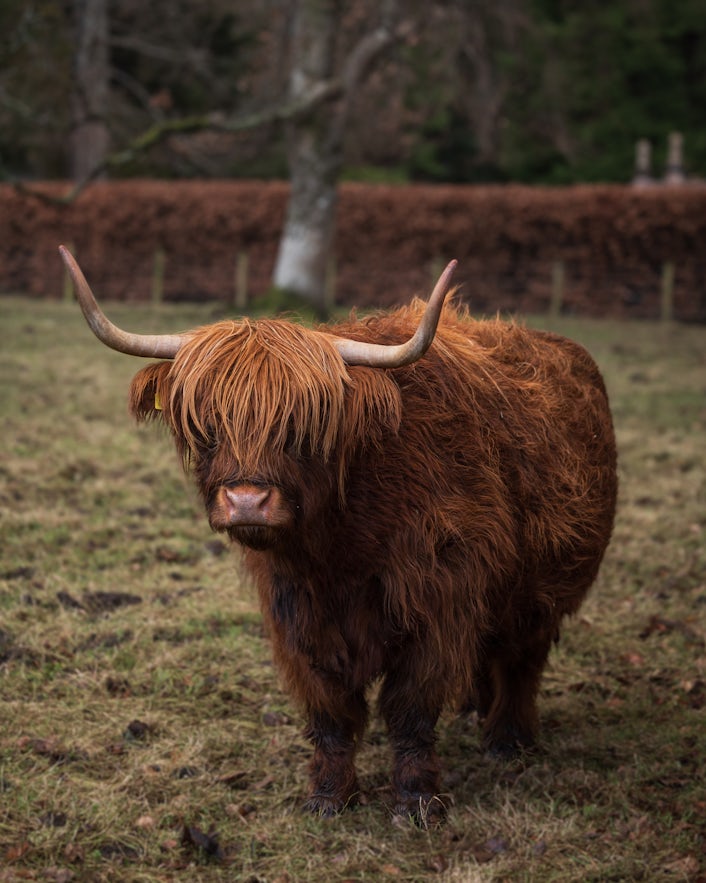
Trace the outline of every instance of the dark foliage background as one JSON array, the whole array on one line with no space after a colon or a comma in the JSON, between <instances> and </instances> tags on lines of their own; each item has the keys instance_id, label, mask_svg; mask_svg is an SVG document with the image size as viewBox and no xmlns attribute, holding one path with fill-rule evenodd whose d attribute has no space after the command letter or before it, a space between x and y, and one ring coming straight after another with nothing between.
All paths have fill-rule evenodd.
<instances>
[{"instance_id":1,"label":"dark foliage background","mask_svg":"<svg viewBox=\"0 0 706 883\"><path fill-rule=\"evenodd\" d=\"M588 5L562 0L500 0L492 4L463 0L447 0L430 4L405 3L406 37L357 94L346 149L346 177L358 180L472 182L509 181L550 184L630 180L636 139L652 140L656 173L664 168L668 132L677 130L685 135L687 172L704 175L706 168L706 22L702 0L602 0ZM116 0L110 4L110 86L105 116L115 150L151 125L197 113L248 114L282 100L286 84L292 12L291 0L184 0L180 2ZM76 43L74 4L59 0L5 0L0 6L0 175L6 177L65 177L69 171L70 88ZM282 125L266 124L238 136L203 132L176 136L120 167L121 176L280 177L286 175ZM366 0L343 4L338 51L345 53L375 10Z\"/></svg>"}]
</instances>

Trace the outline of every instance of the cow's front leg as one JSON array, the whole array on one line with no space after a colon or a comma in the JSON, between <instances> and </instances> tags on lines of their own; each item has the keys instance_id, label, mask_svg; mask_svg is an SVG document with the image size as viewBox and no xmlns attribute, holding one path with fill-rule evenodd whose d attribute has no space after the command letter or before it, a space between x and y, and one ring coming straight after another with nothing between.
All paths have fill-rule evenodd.
<instances>
[{"instance_id":1,"label":"cow's front leg","mask_svg":"<svg viewBox=\"0 0 706 883\"><path fill-rule=\"evenodd\" d=\"M396 796L395 812L411 816L417 823L425 826L444 817L445 809L439 797L440 785L440 765L435 749L435 727L441 710L438 702L434 697L426 695L419 689L417 680L412 677L403 678L398 674L389 673L384 681L380 696L380 708L387 725L394 754L393 783Z\"/></svg>"},{"instance_id":2,"label":"cow's front leg","mask_svg":"<svg viewBox=\"0 0 706 883\"><path fill-rule=\"evenodd\" d=\"M306 735L314 744L314 752L310 765L310 777L309 794L305 806L311 812L328 817L339 813L348 806L355 803L359 791L354 761L357 742L365 726L367 715L367 708L364 697L351 697L339 714L318 711L310 713Z\"/></svg>"}]
</instances>

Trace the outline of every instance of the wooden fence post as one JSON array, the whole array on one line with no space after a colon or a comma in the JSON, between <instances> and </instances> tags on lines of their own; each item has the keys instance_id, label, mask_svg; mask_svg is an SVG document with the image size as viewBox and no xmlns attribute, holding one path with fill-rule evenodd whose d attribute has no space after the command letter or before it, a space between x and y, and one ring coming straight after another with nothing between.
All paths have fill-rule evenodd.
<instances>
[{"instance_id":1,"label":"wooden fence post","mask_svg":"<svg viewBox=\"0 0 706 883\"><path fill-rule=\"evenodd\" d=\"M236 262L234 288L234 306L240 312L246 310L248 299L248 287L249 257L248 252L244 250L240 250L237 255Z\"/></svg>"},{"instance_id":2,"label":"wooden fence post","mask_svg":"<svg viewBox=\"0 0 706 883\"><path fill-rule=\"evenodd\" d=\"M652 149L650 141L646 139L641 139L636 143L635 158L635 169L632 184L639 187L649 185L653 183L651 167L652 165Z\"/></svg>"},{"instance_id":3,"label":"wooden fence post","mask_svg":"<svg viewBox=\"0 0 706 883\"><path fill-rule=\"evenodd\" d=\"M675 272L674 262L668 261L663 264L661 282L661 294L660 317L662 322L668 322L672 320L673 316L673 299Z\"/></svg>"},{"instance_id":4,"label":"wooden fence post","mask_svg":"<svg viewBox=\"0 0 706 883\"><path fill-rule=\"evenodd\" d=\"M324 288L324 301L323 305L325 314L330 315L335 303L337 276L336 257L332 254L329 258L326 269Z\"/></svg>"},{"instance_id":5,"label":"wooden fence post","mask_svg":"<svg viewBox=\"0 0 706 883\"><path fill-rule=\"evenodd\" d=\"M563 260L557 260L552 263L551 284L551 289L549 311L549 315L553 318L560 316L563 304L565 277L565 266Z\"/></svg>"},{"instance_id":6,"label":"wooden fence post","mask_svg":"<svg viewBox=\"0 0 706 883\"><path fill-rule=\"evenodd\" d=\"M159 304L163 301L166 257L164 250L159 247L154 254L152 282L151 295L151 300L153 304Z\"/></svg>"}]
</instances>

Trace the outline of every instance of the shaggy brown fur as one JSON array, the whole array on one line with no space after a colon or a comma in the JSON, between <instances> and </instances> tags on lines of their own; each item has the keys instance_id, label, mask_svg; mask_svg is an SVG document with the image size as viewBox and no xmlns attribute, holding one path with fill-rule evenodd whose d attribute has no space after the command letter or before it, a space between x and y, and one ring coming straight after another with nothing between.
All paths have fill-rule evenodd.
<instances>
[{"instance_id":1,"label":"shaggy brown fur","mask_svg":"<svg viewBox=\"0 0 706 883\"><path fill-rule=\"evenodd\" d=\"M439 789L439 765L434 748L436 720L445 704L476 709L484 723L484 741L491 751L505 753L532 744L537 727L536 696L543 667L563 616L575 612L595 577L611 533L616 497L616 455L610 414L602 378L586 350L569 340L498 321L477 322L447 306L431 349L415 364L389 371L344 365L325 332L379 343L399 343L412 335L424 306L417 302L395 313L312 331L281 320L217 324L198 330L172 363L152 364L138 373L131 387L131 409L138 418L163 416L186 462L192 466L212 525L245 545L245 562L255 577L276 660L288 688L304 708L313 745L309 807L326 815L341 810L358 792L353 756L367 721L366 687L381 677L379 705L395 752L393 781L402 811L422 813ZM260 494L275 514L264 526L233 523L231 498L245 488L250 500Z\"/></svg>"}]
</instances>

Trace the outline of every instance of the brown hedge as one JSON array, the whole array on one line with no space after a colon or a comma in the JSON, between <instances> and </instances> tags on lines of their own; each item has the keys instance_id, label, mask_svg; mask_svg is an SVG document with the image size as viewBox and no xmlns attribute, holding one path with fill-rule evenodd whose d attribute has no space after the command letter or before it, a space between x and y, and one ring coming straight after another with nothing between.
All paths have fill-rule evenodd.
<instances>
[{"instance_id":1,"label":"brown hedge","mask_svg":"<svg viewBox=\"0 0 706 883\"><path fill-rule=\"evenodd\" d=\"M457 256L463 294L476 312L542 312L549 306L556 263L562 261L564 280L562 310L584 315L655 317L660 314L660 291L664 264L674 265L673 311L676 319L706 322L706 187L636 189L616 186L581 186L559 189L521 187L385 186L346 184L341 187L335 245L338 302L349 305L386 306L427 291L434 268L444 259ZM7 186L0 186L0 291L23 291L36 296L59 296L63 275L56 248L60 242L72 244L91 283L104 299L148 299L155 251L160 248L166 256L165 299L232 298L235 258L239 251L249 252L249 288L255 297L269 286L289 188L283 182L196 182L124 181L92 185L72 205L59 205ZM46 196L60 196L67 184L33 185Z\"/></svg>"}]
</instances>

